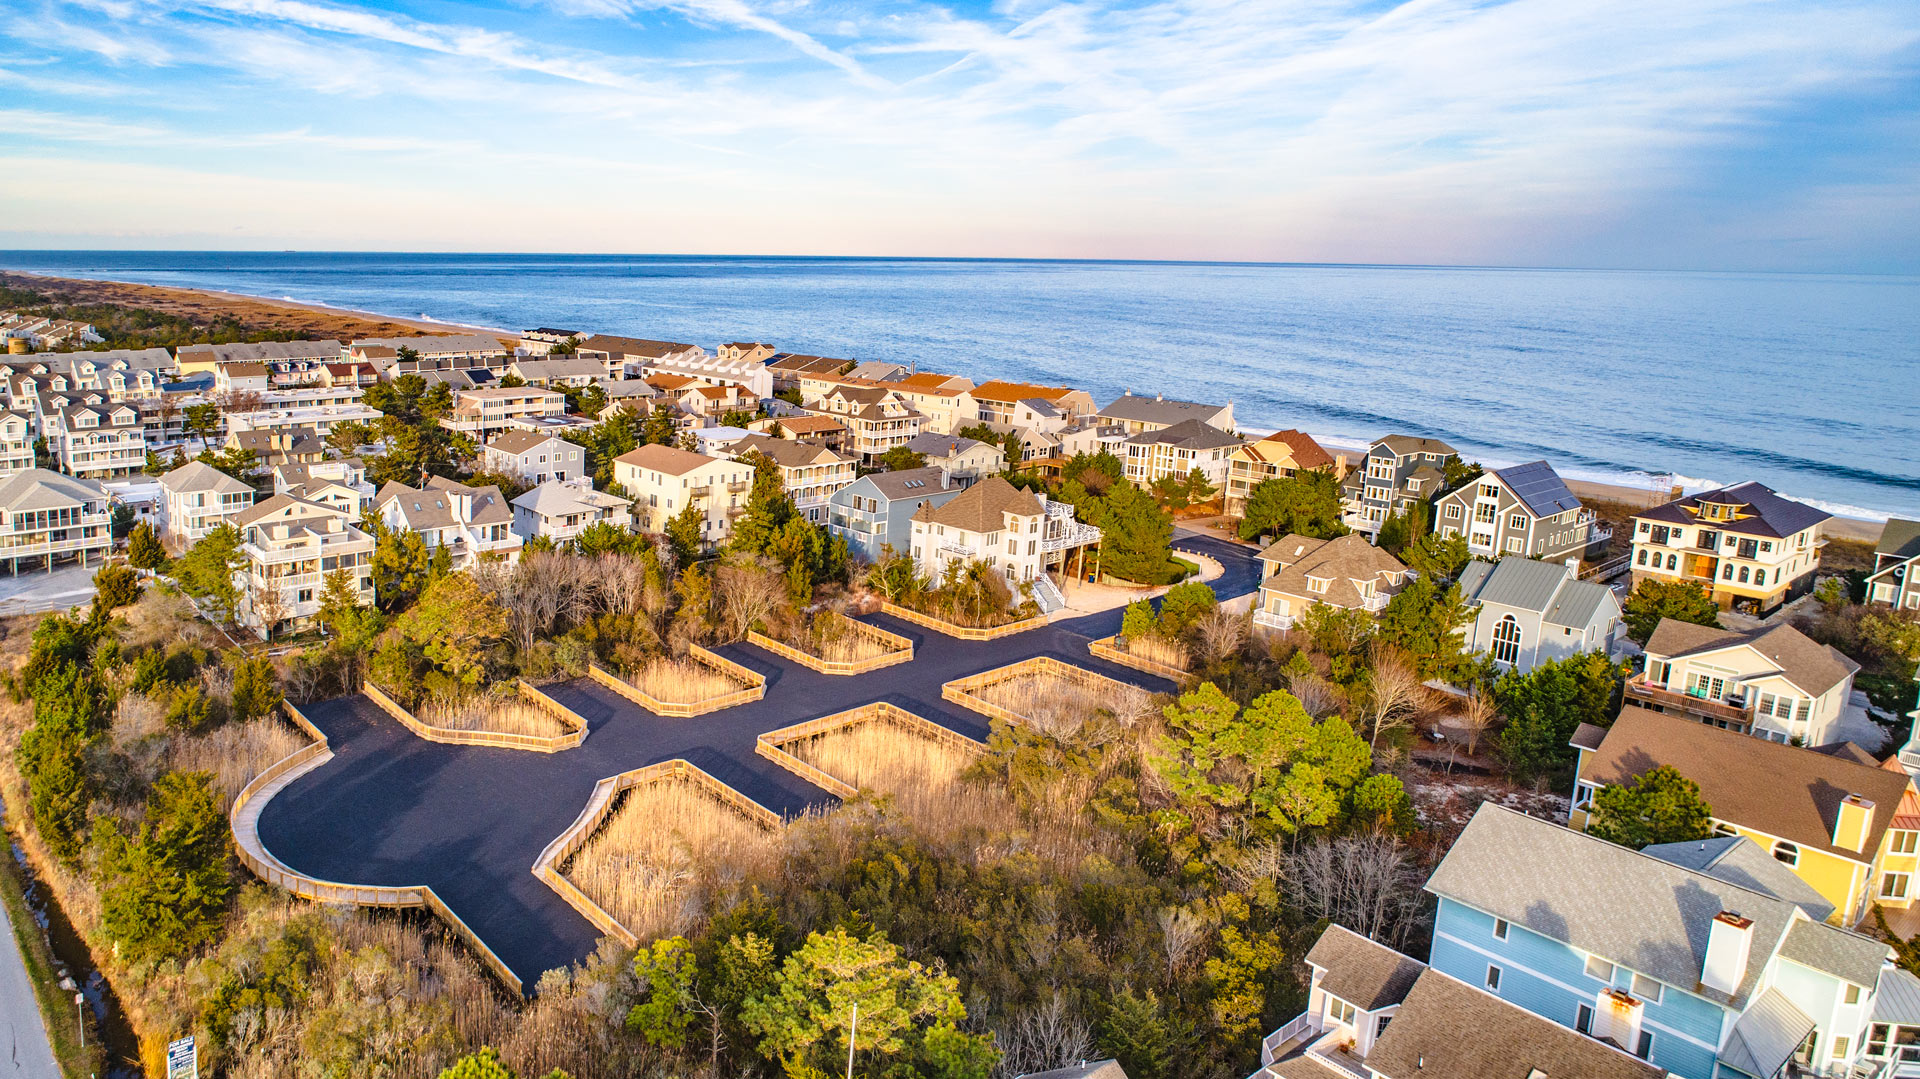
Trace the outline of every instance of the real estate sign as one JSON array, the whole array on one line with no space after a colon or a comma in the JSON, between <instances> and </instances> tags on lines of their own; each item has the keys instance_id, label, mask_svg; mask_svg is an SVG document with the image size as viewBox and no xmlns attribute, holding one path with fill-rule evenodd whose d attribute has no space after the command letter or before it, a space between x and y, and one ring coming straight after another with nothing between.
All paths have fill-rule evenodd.
<instances>
[{"instance_id":1,"label":"real estate sign","mask_svg":"<svg viewBox=\"0 0 1920 1079\"><path fill-rule=\"evenodd\" d=\"M195 1039L192 1035L169 1042L167 1049L167 1079L198 1079L197 1064L197 1048Z\"/></svg>"}]
</instances>

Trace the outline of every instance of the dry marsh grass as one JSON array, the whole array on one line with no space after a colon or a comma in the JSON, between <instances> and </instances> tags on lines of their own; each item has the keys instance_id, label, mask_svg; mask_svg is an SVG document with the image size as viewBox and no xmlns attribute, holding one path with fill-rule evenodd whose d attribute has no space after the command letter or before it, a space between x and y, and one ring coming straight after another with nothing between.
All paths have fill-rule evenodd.
<instances>
[{"instance_id":1,"label":"dry marsh grass","mask_svg":"<svg viewBox=\"0 0 1920 1079\"><path fill-rule=\"evenodd\" d=\"M1116 638L1115 645L1118 650L1136 658L1182 670L1188 669L1191 659L1190 651L1183 642L1165 638L1155 634L1144 634L1130 639Z\"/></svg>"},{"instance_id":2,"label":"dry marsh grass","mask_svg":"<svg viewBox=\"0 0 1920 1079\"><path fill-rule=\"evenodd\" d=\"M654 658L642 668L628 675L631 685L659 701L676 704L696 704L746 688L749 684L718 669L691 658L662 658Z\"/></svg>"},{"instance_id":3,"label":"dry marsh grass","mask_svg":"<svg viewBox=\"0 0 1920 1079\"><path fill-rule=\"evenodd\" d=\"M975 755L934 740L898 724L881 720L870 720L781 747L803 761L855 787L891 795L896 805L910 816L923 820L950 806L962 773L977 759Z\"/></svg>"},{"instance_id":4,"label":"dry marsh grass","mask_svg":"<svg viewBox=\"0 0 1920 1079\"><path fill-rule=\"evenodd\" d=\"M248 782L271 765L309 744L307 736L284 719L270 716L239 724L228 724L199 736L176 738L170 743L165 757L167 770L211 772L222 810L226 810Z\"/></svg>"},{"instance_id":5,"label":"dry marsh grass","mask_svg":"<svg viewBox=\"0 0 1920 1079\"><path fill-rule=\"evenodd\" d=\"M781 839L689 781L667 780L633 788L626 792L597 834L561 869L565 878L642 941L685 932L696 925L705 910L704 895L745 874L777 866Z\"/></svg>"},{"instance_id":6,"label":"dry marsh grass","mask_svg":"<svg viewBox=\"0 0 1920 1079\"><path fill-rule=\"evenodd\" d=\"M1018 715L1028 726L1056 737L1069 737L1104 712L1125 719L1143 715L1151 709L1152 695L1144 689L1088 672L1078 676L1068 676L1047 668L1027 667L999 680L970 690L973 696Z\"/></svg>"},{"instance_id":7,"label":"dry marsh grass","mask_svg":"<svg viewBox=\"0 0 1920 1079\"><path fill-rule=\"evenodd\" d=\"M829 663L857 663L886 656L900 649L868 627L837 613L829 613L816 618L804 625L790 630L782 642Z\"/></svg>"},{"instance_id":8,"label":"dry marsh grass","mask_svg":"<svg viewBox=\"0 0 1920 1079\"><path fill-rule=\"evenodd\" d=\"M555 715L523 697L486 694L476 694L452 700L434 700L423 703L415 713L417 719L429 726L446 729L560 738L572 730Z\"/></svg>"}]
</instances>

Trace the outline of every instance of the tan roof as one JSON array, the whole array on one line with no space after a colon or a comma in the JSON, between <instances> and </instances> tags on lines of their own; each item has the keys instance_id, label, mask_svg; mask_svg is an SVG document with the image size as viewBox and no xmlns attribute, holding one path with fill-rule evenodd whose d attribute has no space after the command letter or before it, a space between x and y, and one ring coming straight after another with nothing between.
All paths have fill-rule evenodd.
<instances>
[{"instance_id":1,"label":"tan roof","mask_svg":"<svg viewBox=\"0 0 1920 1079\"><path fill-rule=\"evenodd\" d=\"M1536 1074L1555 1079L1662 1079L1666 1071L1599 1040L1582 1035L1570 1027L1542 1017L1430 968L1419 977L1389 1026L1369 1051L1365 1067L1384 1076L1403 1077L1430 1076L1439 1079L1525 1079Z\"/></svg>"},{"instance_id":2,"label":"tan roof","mask_svg":"<svg viewBox=\"0 0 1920 1079\"><path fill-rule=\"evenodd\" d=\"M1909 776L1840 756L1797 747L1635 707L1623 708L1597 750L1587 756L1579 778L1599 785L1627 784L1658 765L1669 765L1700 786L1702 796L1717 819L1855 860L1872 858L1909 785ZM1851 794L1873 801L1873 824L1866 855L1833 844L1833 824L1841 800Z\"/></svg>"},{"instance_id":3,"label":"tan roof","mask_svg":"<svg viewBox=\"0 0 1920 1079\"><path fill-rule=\"evenodd\" d=\"M220 368L229 378L266 376L270 371L265 363L253 361L234 361L221 364Z\"/></svg>"},{"instance_id":4,"label":"tan roof","mask_svg":"<svg viewBox=\"0 0 1920 1079\"><path fill-rule=\"evenodd\" d=\"M249 509L237 515L234 520L239 527L245 527L272 515L290 515L293 509L303 507L322 511L329 514L342 515L342 511L335 507L294 497L287 494L278 494L256 503Z\"/></svg>"},{"instance_id":5,"label":"tan roof","mask_svg":"<svg viewBox=\"0 0 1920 1079\"><path fill-rule=\"evenodd\" d=\"M993 380L975 387L971 392L976 400L988 400L998 402L1014 402L1031 398L1052 402L1074 392L1070 387L1049 387L1031 384Z\"/></svg>"},{"instance_id":6,"label":"tan roof","mask_svg":"<svg viewBox=\"0 0 1920 1079\"><path fill-rule=\"evenodd\" d=\"M379 490L375 504L383 508L391 502L398 501L402 517L408 527L416 530L449 526L458 523L474 525L511 523L512 510L497 486L470 487L452 480L437 476L428 478L422 488L417 489L392 481ZM456 516L453 501L447 496L460 493L472 497L468 516L463 521Z\"/></svg>"},{"instance_id":7,"label":"tan roof","mask_svg":"<svg viewBox=\"0 0 1920 1079\"><path fill-rule=\"evenodd\" d=\"M1402 1001L1427 965L1337 924L1330 924L1309 951L1305 961L1326 971L1317 984L1326 991L1361 1010L1372 1011Z\"/></svg>"},{"instance_id":8,"label":"tan roof","mask_svg":"<svg viewBox=\"0 0 1920 1079\"><path fill-rule=\"evenodd\" d=\"M669 373L660 372L648 376L642 381L663 391L675 391L691 385L697 385L697 380L687 376Z\"/></svg>"},{"instance_id":9,"label":"tan roof","mask_svg":"<svg viewBox=\"0 0 1920 1079\"><path fill-rule=\"evenodd\" d=\"M550 441L563 441L559 436L543 432L536 432L515 428L502 433L486 444L488 448L515 455L523 454Z\"/></svg>"},{"instance_id":10,"label":"tan roof","mask_svg":"<svg viewBox=\"0 0 1920 1079\"><path fill-rule=\"evenodd\" d=\"M623 463L642 469L674 475L683 475L719 459L660 444L654 444L640 447L621 455L615 459L616 463Z\"/></svg>"},{"instance_id":11,"label":"tan roof","mask_svg":"<svg viewBox=\"0 0 1920 1079\"><path fill-rule=\"evenodd\" d=\"M1714 652L1745 645L1774 663L1782 675L1807 694L1819 696L1859 671L1859 664L1833 648L1813 641L1786 623L1750 630L1730 630L1701 626L1673 619L1662 619L1649 639L1645 651L1652 655L1676 658Z\"/></svg>"},{"instance_id":12,"label":"tan roof","mask_svg":"<svg viewBox=\"0 0 1920 1079\"><path fill-rule=\"evenodd\" d=\"M690 350L696 346L681 343L596 334L579 343L581 349L626 357L661 358Z\"/></svg>"},{"instance_id":13,"label":"tan roof","mask_svg":"<svg viewBox=\"0 0 1920 1079\"><path fill-rule=\"evenodd\" d=\"M783 467L802 467L830 462L845 462L853 459L840 455L817 444L777 438L764 435L755 435L737 440L731 447L731 452L743 456L749 452L757 451L764 454Z\"/></svg>"},{"instance_id":14,"label":"tan roof","mask_svg":"<svg viewBox=\"0 0 1920 1079\"><path fill-rule=\"evenodd\" d=\"M959 528L963 531L981 533L997 531L1005 528L1005 514L1037 515L1043 512L1041 504L1031 493L1016 487L997 474L980 482L938 507L931 503L924 504L914 514L913 520Z\"/></svg>"},{"instance_id":15,"label":"tan roof","mask_svg":"<svg viewBox=\"0 0 1920 1079\"><path fill-rule=\"evenodd\" d=\"M779 417L776 421L783 431L799 436L829 433L846 430L845 425L831 416L819 414L800 415Z\"/></svg>"},{"instance_id":16,"label":"tan roof","mask_svg":"<svg viewBox=\"0 0 1920 1079\"><path fill-rule=\"evenodd\" d=\"M253 490L250 486L201 461L190 461L162 475L159 479L161 486L171 492L182 493L204 491L219 493L239 493Z\"/></svg>"},{"instance_id":17,"label":"tan roof","mask_svg":"<svg viewBox=\"0 0 1920 1079\"><path fill-rule=\"evenodd\" d=\"M1331 467L1334 463L1333 457L1311 437L1297 430L1289 429L1276 432L1246 446L1243 451L1254 459L1276 463L1290 461L1295 468L1308 470Z\"/></svg>"},{"instance_id":18,"label":"tan roof","mask_svg":"<svg viewBox=\"0 0 1920 1079\"><path fill-rule=\"evenodd\" d=\"M1363 598L1354 582L1372 580L1380 592L1391 586L1385 575L1406 573L1406 567L1389 553L1368 543L1363 536L1352 534L1331 540L1322 540L1289 534L1262 551L1259 560L1280 566L1263 584L1262 588L1314 602L1322 602L1335 607L1352 608L1362 606ZM1312 592L1306 583L1309 577L1329 579L1326 592Z\"/></svg>"}]
</instances>

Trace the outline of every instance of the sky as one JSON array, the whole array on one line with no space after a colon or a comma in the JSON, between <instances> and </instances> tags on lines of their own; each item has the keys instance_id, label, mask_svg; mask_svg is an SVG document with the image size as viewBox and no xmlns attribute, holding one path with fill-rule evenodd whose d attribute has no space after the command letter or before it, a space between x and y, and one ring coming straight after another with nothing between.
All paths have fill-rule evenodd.
<instances>
[{"instance_id":1,"label":"sky","mask_svg":"<svg viewBox=\"0 0 1920 1079\"><path fill-rule=\"evenodd\" d=\"M0 248L84 248L532 251L1179 259L1920 273L1920 5L1910 0L1408 0L1404 3L1331 0L1008 0L994 4L804 0L529 0L351 3L334 0L5 0L0 14Z\"/></svg>"}]
</instances>

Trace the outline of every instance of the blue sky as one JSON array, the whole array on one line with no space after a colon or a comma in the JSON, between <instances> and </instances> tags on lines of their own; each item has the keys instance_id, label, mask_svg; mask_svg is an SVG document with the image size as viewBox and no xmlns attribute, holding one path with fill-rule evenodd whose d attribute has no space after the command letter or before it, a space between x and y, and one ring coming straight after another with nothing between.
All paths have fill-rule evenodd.
<instances>
[{"instance_id":1,"label":"blue sky","mask_svg":"<svg viewBox=\"0 0 1920 1079\"><path fill-rule=\"evenodd\" d=\"M1821 4L1722 0L1412 0L1403 4L1330 0L1012 0L998 4L846 3L833 0L522 0L367 4L324 0L8 0L0 27L0 248L61 247L602 251L1160 258L1920 272L1920 6L1909 0L1840 0Z\"/></svg>"}]
</instances>

